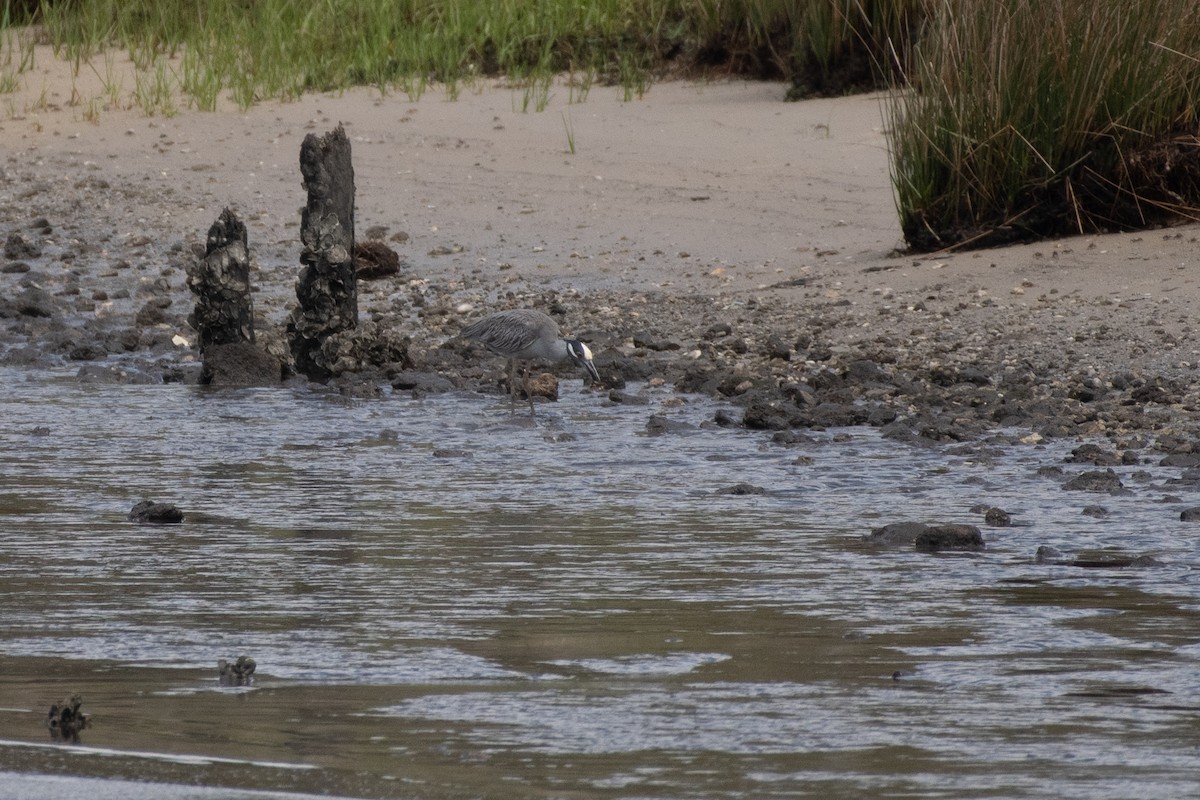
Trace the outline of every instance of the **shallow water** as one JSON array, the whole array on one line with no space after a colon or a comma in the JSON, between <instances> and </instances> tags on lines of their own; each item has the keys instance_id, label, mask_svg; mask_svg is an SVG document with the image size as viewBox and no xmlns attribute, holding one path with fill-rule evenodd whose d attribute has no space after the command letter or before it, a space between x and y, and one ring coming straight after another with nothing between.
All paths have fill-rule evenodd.
<instances>
[{"instance_id":1,"label":"shallow water","mask_svg":"<svg viewBox=\"0 0 1200 800\"><path fill-rule=\"evenodd\" d=\"M147 798L281 797L280 791L366 797L626 798L941 797L1173 798L1200 793L1200 547L1178 511L1200 501L1169 481L1182 470L1149 464L1119 468L1128 497L1065 492L1036 468L1060 463L1076 442L920 449L882 440L870 429L813 433L812 444L780 448L766 435L704 427L717 407L701 397L676 407L668 390L650 390L649 406L612 406L566 381L561 402L540 408L535 426L494 397L471 395L354 401L302 389L215 391L194 387L80 385L70 372L0 372L0 797L138 797L142 781L156 781ZM979 522L978 502L1009 510L1016 526L985 529L987 552L940 556L865 547L860 538L873 527L902 519ZM1039 564L1032 557L1043 543L1068 551L1110 548L1157 557L1163 567L1095 569ZM48 705L76 691L94 720L77 745L51 743L44 722ZM178 526L133 525L127 511L145 498L176 503L187 518ZM245 653L259 663L253 687L218 687L215 662ZM656 412L693 426L681 432L649 437L645 422ZM714 491L741 481L766 488L766 495L724 496ZM1111 512L1102 520L1079 513L1096 502Z\"/></svg>"}]
</instances>

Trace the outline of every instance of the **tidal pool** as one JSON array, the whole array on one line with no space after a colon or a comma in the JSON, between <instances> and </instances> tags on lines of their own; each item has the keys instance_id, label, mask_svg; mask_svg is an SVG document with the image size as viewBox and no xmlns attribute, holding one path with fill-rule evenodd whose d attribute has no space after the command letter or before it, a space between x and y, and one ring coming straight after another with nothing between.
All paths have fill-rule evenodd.
<instances>
[{"instance_id":1,"label":"tidal pool","mask_svg":"<svg viewBox=\"0 0 1200 800\"><path fill-rule=\"evenodd\" d=\"M1200 794L1200 529L1179 521L1180 510L1200 500L1147 450L1141 464L1115 468L1130 492L1119 497L1067 491L1037 468L1059 464L1071 475L1092 467L1062 462L1078 441L1019 444L1013 435L969 446L919 447L884 440L870 428L813 432L811 442L783 448L765 435L710 426L719 403L643 386L649 405L612 405L567 380L560 403L541 407L534 425L498 397L469 394L353 401L311 389L210 390L189 385L81 385L70 370L0 370L0 798L277 798L314 795L362 798L859 798L1180 798ZM905 520L978 523L988 543L984 553L935 555L865 546L870 528ZM1161 566L1090 569L1035 561L1038 546L1153 556ZM93 720L75 744L52 742L44 722L50 705L78 692ZM142 498L177 504L186 516L181 525L132 524L126 514ZM251 687L220 687L215 664L246 653L259 664ZM976 504L1005 508L1015 525L986 528ZM651 413L682 423L675 433L648 435ZM737 482L764 488L765 494L718 494ZM1096 503L1109 512L1101 519L1080 512Z\"/></svg>"}]
</instances>

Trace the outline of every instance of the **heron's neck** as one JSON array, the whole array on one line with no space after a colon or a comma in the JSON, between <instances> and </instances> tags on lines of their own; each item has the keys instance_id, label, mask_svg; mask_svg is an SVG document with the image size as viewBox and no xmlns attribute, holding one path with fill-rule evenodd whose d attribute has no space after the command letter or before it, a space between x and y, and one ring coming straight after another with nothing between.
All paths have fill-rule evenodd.
<instances>
[{"instance_id":1,"label":"heron's neck","mask_svg":"<svg viewBox=\"0 0 1200 800\"><path fill-rule=\"evenodd\" d=\"M556 361L568 360L570 357L570 352L566 339L558 338L550 346L551 353L550 358Z\"/></svg>"}]
</instances>

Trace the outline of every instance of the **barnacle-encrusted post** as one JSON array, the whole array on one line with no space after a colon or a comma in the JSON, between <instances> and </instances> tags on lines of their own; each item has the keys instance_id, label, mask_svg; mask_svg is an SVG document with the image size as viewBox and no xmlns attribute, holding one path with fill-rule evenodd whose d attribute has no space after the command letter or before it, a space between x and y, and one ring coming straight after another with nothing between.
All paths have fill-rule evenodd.
<instances>
[{"instance_id":1,"label":"barnacle-encrusted post","mask_svg":"<svg viewBox=\"0 0 1200 800\"><path fill-rule=\"evenodd\" d=\"M254 342L253 307L251 291L248 241L246 228L233 211L226 207L208 231L204 258L188 266L187 285L197 296L196 307L187 320L198 333L198 347L202 354L212 345Z\"/></svg>"},{"instance_id":2,"label":"barnacle-encrusted post","mask_svg":"<svg viewBox=\"0 0 1200 800\"><path fill-rule=\"evenodd\" d=\"M308 196L301 220L302 268L296 290L299 303L288 323L288 336L296 370L314 380L327 380L335 374L334 365L322 345L330 336L356 328L358 320L357 295L354 256L354 180L350 143L341 125L337 129L322 136L311 134L305 137L300 153L300 166Z\"/></svg>"}]
</instances>

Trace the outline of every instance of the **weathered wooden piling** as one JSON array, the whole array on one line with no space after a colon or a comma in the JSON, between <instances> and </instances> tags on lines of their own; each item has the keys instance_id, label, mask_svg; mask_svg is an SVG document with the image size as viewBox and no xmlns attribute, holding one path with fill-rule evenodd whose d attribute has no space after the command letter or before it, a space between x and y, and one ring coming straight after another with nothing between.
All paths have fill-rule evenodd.
<instances>
[{"instance_id":1,"label":"weathered wooden piling","mask_svg":"<svg viewBox=\"0 0 1200 800\"><path fill-rule=\"evenodd\" d=\"M250 276L249 250L247 229L234 212L226 208L210 228L207 236L205 257L188 266L187 284L198 299L188 322L197 332L197 345L202 357L202 369L199 380L203 384L244 386L249 385L270 385L281 380L284 370L283 361L256 346Z\"/></svg>"},{"instance_id":2,"label":"weathered wooden piling","mask_svg":"<svg viewBox=\"0 0 1200 800\"><path fill-rule=\"evenodd\" d=\"M225 208L208 231L204 258L190 265L187 271L187 285L197 297L196 306L187 321L198 333L198 347L202 353L213 345L254 342L253 309L250 280L249 249L246 227L230 208Z\"/></svg>"},{"instance_id":3,"label":"weathered wooden piling","mask_svg":"<svg viewBox=\"0 0 1200 800\"><path fill-rule=\"evenodd\" d=\"M354 205L355 189L350 143L341 125L337 129L320 137L311 133L305 138L300 151L300 167L308 197L301 219L302 269L296 288L299 305L293 312L287 326L289 343L297 371L313 380L325 381L334 375L337 355L322 346L330 336L355 329L359 321L354 256Z\"/></svg>"}]
</instances>

